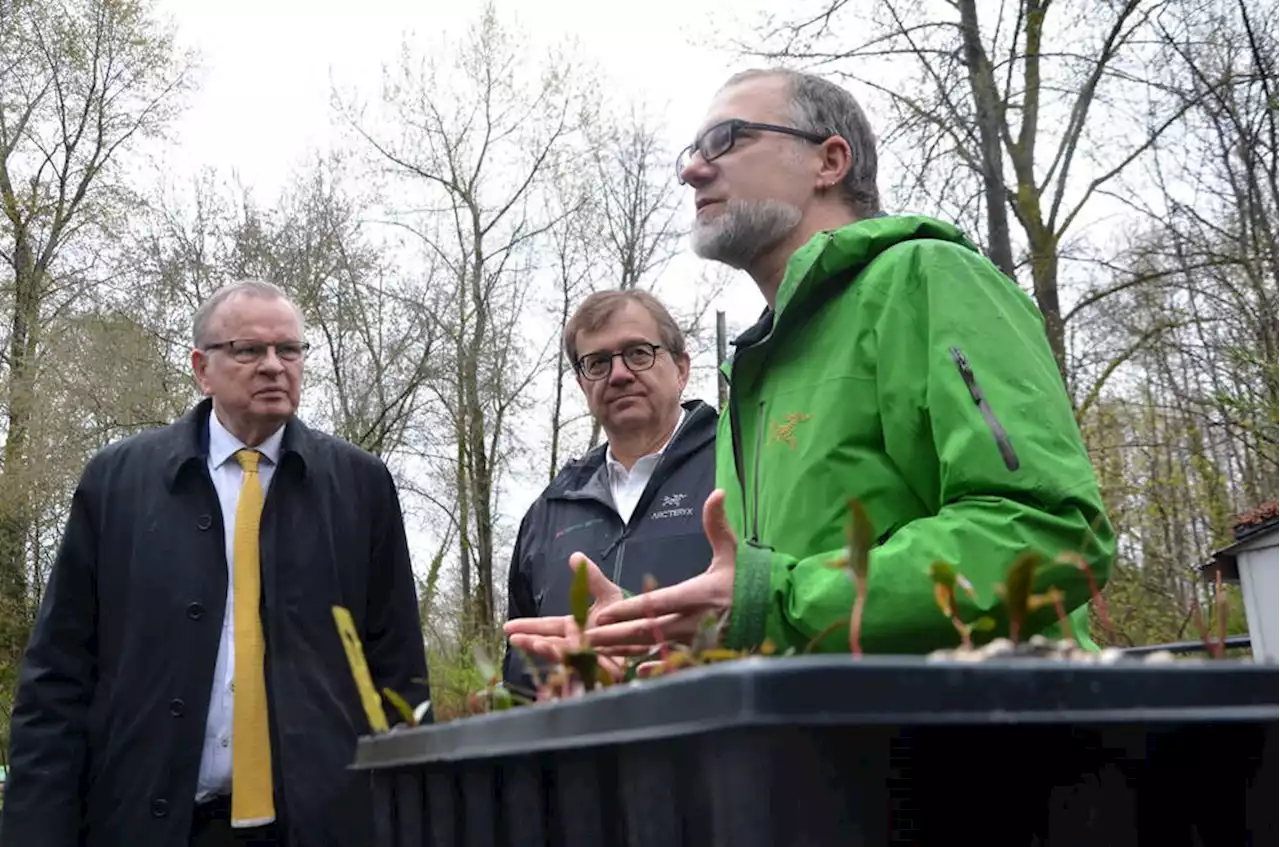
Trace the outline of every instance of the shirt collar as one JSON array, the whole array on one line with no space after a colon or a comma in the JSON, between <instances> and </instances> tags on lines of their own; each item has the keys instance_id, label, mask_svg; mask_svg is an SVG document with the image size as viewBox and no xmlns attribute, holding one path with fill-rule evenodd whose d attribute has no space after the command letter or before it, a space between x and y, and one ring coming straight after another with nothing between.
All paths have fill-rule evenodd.
<instances>
[{"instance_id":1,"label":"shirt collar","mask_svg":"<svg viewBox=\"0 0 1280 847\"><path fill-rule=\"evenodd\" d=\"M248 447L241 440L229 432L217 417L216 409L211 409L209 416L209 456L214 468L219 468L239 450ZM254 449L263 454L271 465L279 464L284 427L282 424L278 429Z\"/></svg>"},{"instance_id":2,"label":"shirt collar","mask_svg":"<svg viewBox=\"0 0 1280 847\"><path fill-rule=\"evenodd\" d=\"M637 459L636 465L645 461L652 462L660 458L670 444L676 434L680 429L688 415L688 410L682 407L681 414L676 426L667 440L655 453ZM612 473L619 474L627 473L627 469L617 460L612 451L611 444L607 444L605 457L607 466Z\"/></svg>"}]
</instances>

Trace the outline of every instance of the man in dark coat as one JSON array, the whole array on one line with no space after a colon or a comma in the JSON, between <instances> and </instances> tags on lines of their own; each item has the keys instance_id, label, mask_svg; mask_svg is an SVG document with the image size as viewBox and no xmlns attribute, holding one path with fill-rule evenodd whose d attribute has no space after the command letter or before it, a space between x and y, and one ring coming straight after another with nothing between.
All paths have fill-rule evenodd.
<instances>
[{"instance_id":1,"label":"man in dark coat","mask_svg":"<svg viewBox=\"0 0 1280 847\"><path fill-rule=\"evenodd\" d=\"M414 704L428 701L425 651L397 488L383 462L365 451L309 429L295 418L306 346L299 312L276 286L249 280L219 290L195 314L192 365L206 399L176 423L113 443L89 460L75 492L65 533L23 662L12 718L9 773L0 834L4 847L98 847L251 844L364 847L371 843L371 804L367 778L349 770L357 737L370 731L331 612L336 604L352 612L375 685L393 688Z\"/></svg>"},{"instance_id":2,"label":"man in dark coat","mask_svg":"<svg viewBox=\"0 0 1280 847\"><path fill-rule=\"evenodd\" d=\"M592 589L595 596L642 592L646 575L661 585L674 585L704 570L712 552L703 531L701 507L714 487L714 443L718 414L701 400L680 401L689 376L690 360L680 328L662 303L646 291L600 291L586 298L566 325L562 344L591 412L608 441L565 466L524 516L509 569L508 618L539 618L552 627L569 614L569 589L573 575L570 560L577 552L586 555ZM504 661L504 682L525 694L532 693L535 680L518 652L508 647Z\"/></svg>"}]
</instances>

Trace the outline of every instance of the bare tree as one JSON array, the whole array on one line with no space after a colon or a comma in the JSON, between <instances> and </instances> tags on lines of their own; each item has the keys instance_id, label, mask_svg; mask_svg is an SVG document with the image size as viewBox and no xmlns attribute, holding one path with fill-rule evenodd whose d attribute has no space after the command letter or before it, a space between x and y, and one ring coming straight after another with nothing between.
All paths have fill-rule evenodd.
<instances>
[{"instance_id":1,"label":"bare tree","mask_svg":"<svg viewBox=\"0 0 1280 847\"><path fill-rule=\"evenodd\" d=\"M405 448L415 435L429 381L439 377L431 363L437 340L436 325L415 293L431 283L432 265L415 268L409 279L381 250L363 217L363 204L350 194L351 179L340 155L316 158L287 188L277 204L267 209L247 205L235 232L229 270L236 276L260 276L285 287L301 308L316 346L308 364L308 374L320 384L313 394L326 407L320 418L334 433L386 459Z\"/></svg>"},{"instance_id":2,"label":"bare tree","mask_svg":"<svg viewBox=\"0 0 1280 847\"><path fill-rule=\"evenodd\" d=\"M602 242L599 253L604 277L599 283L607 287L625 290L644 288L652 291L660 284L664 271L677 251L688 230L681 225L674 166L675 156L661 141L661 124L646 114L642 106L632 105L626 113L615 117L603 133L604 143L595 151L594 164L599 192L592 210L593 226ZM588 446L593 448L599 441L601 431L599 421L593 421Z\"/></svg>"},{"instance_id":3,"label":"bare tree","mask_svg":"<svg viewBox=\"0 0 1280 847\"><path fill-rule=\"evenodd\" d=\"M600 196L594 189L595 175L588 167L588 156L585 150L583 155L569 161L556 176L553 193L558 222L551 232L550 252L553 257L557 288L551 307L556 329L556 347L550 416L550 438L548 462L548 480L554 479L563 464L566 429L586 415L566 388L566 382L574 372L574 366L561 354L563 333L575 308L598 284L599 268L596 258L600 251L598 207ZM571 408L575 410L571 415L566 411Z\"/></svg>"},{"instance_id":4,"label":"bare tree","mask_svg":"<svg viewBox=\"0 0 1280 847\"><path fill-rule=\"evenodd\" d=\"M436 404L453 438L452 483L456 500L445 505L455 526L463 595L476 632L494 631L494 584L498 482L520 435L513 417L529 403L527 390L554 348L554 342L531 343L520 332L520 317L535 300L535 251L556 221L547 211L545 186L563 151L573 143L585 92L563 60L552 59L538 72L521 65L517 43L489 6L457 49L449 78L434 64L406 54L385 87L383 103L399 122L398 131L375 126L354 107L343 107L345 116L401 191L415 193L416 206L401 202L390 212L391 221L412 234L441 267L441 284L422 293L422 301L447 349L440 351L439 364L449 368L450 379L433 384Z\"/></svg>"},{"instance_id":5,"label":"bare tree","mask_svg":"<svg viewBox=\"0 0 1280 847\"><path fill-rule=\"evenodd\" d=\"M1190 567L1230 540L1232 518L1274 495L1278 482L1276 432L1276 138L1275 134L1276 38L1256 25L1265 13L1260 3L1205 3L1186 8L1184 16L1159 22L1158 36L1176 58L1155 78L1171 92L1193 104L1176 134L1156 146L1145 164L1150 188L1128 204L1137 214L1126 250L1112 261L1116 278L1133 284L1109 297L1107 309L1090 316L1091 335L1112 338L1135 352L1114 378L1110 395L1094 391L1080 403L1087 434L1106 487L1124 492L1112 508L1125 540L1110 591L1129 612L1121 625L1125 641L1164 640L1192 636L1190 607L1197 595Z\"/></svg>"},{"instance_id":6,"label":"bare tree","mask_svg":"<svg viewBox=\"0 0 1280 847\"><path fill-rule=\"evenodd\" d=\"M29 492L32 427L37 410L36 389L47 321L75 310L80 297L102 271L104 237L120 222L126 188L117 178L120 155L138 141L161 132L173 116L188 79L185 64L175 52L171 36L150 17L147 5L131 0L28 0L21 2L0 2L0 250L3 261L7 333L4 360L5 437L0 522L0 618L6 622L0 661L14 661L25 639L28 545L36 515Z\"/></svg>"},{"instance_id":7,"label":"bare tree","mask_svg":"<svg viewBox=\"0 0 1280 847\"><path fill-rule=\"evenodd\" d=\"M963 221L983 220L987 253L1011 277L1025 272L1063 378L1074 395L1088 395L1095 386L1076 391L1067 346L1067 327L1062 303L1063 259L1090 216L1090 208L1185 115L1194 103L1164 96L1150 70L1168 57L1154 40L1161 14L1176 14L1180 2L1097 0L1072 9L1042 0L979 6L974 0L914 5L891 0L878 1L868 29L864 7L855 11L842 0L828 0L819 11L768 27L765 50L743 47L752 54L807 63L846 78L878 94L895 118L884 135L904 167L900 177L906 200L919 198ZM1129 285L1129 280L1109 281L1092 293L1091 305L1097 308L1111 291ZM857 14L858 36L846 35L840 24ZM1015 240L1002 205L1011 211L1022 232Z\"/></svg>"}]
</instances>

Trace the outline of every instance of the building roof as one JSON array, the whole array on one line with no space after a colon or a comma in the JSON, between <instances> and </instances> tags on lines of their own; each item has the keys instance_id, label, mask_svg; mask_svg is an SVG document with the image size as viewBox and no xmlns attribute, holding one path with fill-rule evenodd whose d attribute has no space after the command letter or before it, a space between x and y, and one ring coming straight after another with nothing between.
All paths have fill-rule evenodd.
<instances>
[{"instance_id":1,"label":"building roof","mask_svg":"<svg viewBox=\"0 0 1280 847\"><path fill-rule=\"evenodd\" d=\"M1257 507L1236 517L1232 524L1233 543L1225 548L1216 551L1208 561L1196 566L1196 570L1205 578L1216 578L1216 573L1220 570L1224 582L1238 582L1239 578L1237 555L1246 542L1257 536L1280 527L1280 501L1273 499L1263 503Z\"/></svg>"}]
</instances>

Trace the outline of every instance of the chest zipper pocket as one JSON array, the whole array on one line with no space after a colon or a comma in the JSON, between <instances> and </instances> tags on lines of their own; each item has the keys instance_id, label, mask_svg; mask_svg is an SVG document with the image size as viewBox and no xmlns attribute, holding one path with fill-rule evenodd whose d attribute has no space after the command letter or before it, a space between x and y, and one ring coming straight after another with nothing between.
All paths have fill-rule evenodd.
<instances>
[{"instance_id":1,"label":"chest zipper pocket","mask_svg":"<svg viewBox=\"0 0 1280 847\"><path fill-rule=\"evenodd\" d=\"M1006 431L991 408L963 351L958 347L952 346L950 350L950 354L957 367L974 403L978 408L994 438L1003 461L1008 470L1015 471L1020 467L1020 462Z\"/></svg>"}]
</instances>

